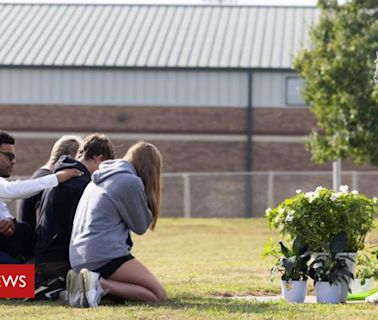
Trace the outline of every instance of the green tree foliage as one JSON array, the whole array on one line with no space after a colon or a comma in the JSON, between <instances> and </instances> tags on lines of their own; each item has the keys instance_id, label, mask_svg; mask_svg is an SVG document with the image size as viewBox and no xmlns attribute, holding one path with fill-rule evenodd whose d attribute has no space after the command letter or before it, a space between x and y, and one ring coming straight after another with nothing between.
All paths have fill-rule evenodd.
<instances>
[{"instance_id":1,"label":"green tree foliage","mask_svg":"<svg viewBox=\"0 0 378 320\"><path fill-rule=\"evenodd\" d=\"M318 23L311 31L311 45L307 48L303 48L294 59L294 67L305 81L305 85L302 93L305 100L317 118L319 130L314 130L309 137L307 147L311 150L314 161L320 163L327 161L350 158L354 163L360 164L367 161L378 165L378 92L373 82L375 54L378 49L378 0L351 0L343 5L337 4L337 0L319 0L320 17Z\"/></svg>"}]
</instances>

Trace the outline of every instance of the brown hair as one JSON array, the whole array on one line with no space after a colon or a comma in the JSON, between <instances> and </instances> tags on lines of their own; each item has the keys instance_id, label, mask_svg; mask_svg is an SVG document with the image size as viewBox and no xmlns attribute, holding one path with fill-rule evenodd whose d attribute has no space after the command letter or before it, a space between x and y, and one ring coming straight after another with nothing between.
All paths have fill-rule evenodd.
<instances>
[{"instance_id":1,"label":"brown hair","mask_svg":"<svg viewBox=\"0 0 378 320\"><path fill-rule=\"evenodd\" d=\"M150 226L151 230L154 230L158 218L160 213L162 186L161 172L162 170L162 156L159 150L153 145L144 141L140 141L129 148L124 158L133 165L136 170L137 174L143 181L147 198L147 202L153 216L153 220Z\"/></svg>"},{"instance_id":2,"label":"brown hair","mask_svg":"<svg viewBox=\"0 0 378 320\"><path fill-rule=\"evenodd\" d=\"M114 159L114 151L112 143L108 137L102 134L94 133L84 138L83 142L80 144L79 149L77 153L76 158L84 157L85 160L93 159L96 156L103 155L105 160Z\"/></svg>"},{"instance_id":3,"label":"brown hair","mask_svg":"<svg viewBox=\"0 0 378 320\"><path fill-rule=\"evenodd\" d=\"M74 135L65 135L56 141L51 151L50 157L48 163L52 164L53 165L58 161L60 157L64 155L68 155L74 158L78 150L79 146L82 141L81 137Z\"/></svg>"}]
</instances>

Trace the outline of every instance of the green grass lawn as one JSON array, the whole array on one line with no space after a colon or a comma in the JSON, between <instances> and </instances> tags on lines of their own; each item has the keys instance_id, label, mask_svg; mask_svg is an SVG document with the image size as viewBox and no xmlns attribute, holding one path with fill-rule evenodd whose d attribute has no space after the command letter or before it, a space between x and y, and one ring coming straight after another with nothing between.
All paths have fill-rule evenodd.
<instances>
[{"instance_id":1,"label":"green grass lawn","mask_svg":"<svg viewBox=\"0 0 378 320\"><path fill-rule=\"evenodd\" d=\"M252 295L276 295L280 293L280 282L278 278L271 284L269 270L273 260L262 260L261 255L264 243L270 238L278 239L277 233L268 229L265 219L160 219L156 231L140 237L134 235L134 255L151 269L164 284L170 299L164 304L151 304L129 303L119 306L101 306L97 309L77 309L63 306L60 302L35 302L21 303L17 301L0 300L0 319L11 319L181 319L324 319L373 319L378 317L378 307L366 304L327 305L313 304L293 305L282 301L271 303L260 303L247 298ZM378 242L378 231L371 235L370 241Z\"/></svg>"}]
</instances>

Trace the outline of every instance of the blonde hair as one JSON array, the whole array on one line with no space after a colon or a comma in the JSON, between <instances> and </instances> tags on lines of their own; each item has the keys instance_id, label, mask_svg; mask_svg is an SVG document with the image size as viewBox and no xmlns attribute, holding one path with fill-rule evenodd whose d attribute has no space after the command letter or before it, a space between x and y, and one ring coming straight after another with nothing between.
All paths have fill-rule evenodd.
<instances>
[{"instance_id":1,"label":"blonde hair","mask_svg":"<svg viewBox=\"0 0 378 320\"><path fill-rule=\"evenodd\" d=\"M60 157L64 155L68 155L74 158L79 148L80 144L82 141L81 137L74 135L65 135L56 141L51 151L50 157L48 163L52 165L53 165L58 161Z\"/></svg>"},{"instance_id":2,"label":"blonde hair","mask_svg":"<svg viewBox=\"0 0 378 320\"><path fill-rule=\"evenodd\" d=\"M137 174L143 181L147 198L147 202L153 216L153 220L150 226L151 230L154 230L158 218L160 213L162 186L161 172L162 170L162 156L159 150L153 145L144 141L140 141L129 148L124 158L133 165L136 170Z\"/></svg>"}]
</instances>

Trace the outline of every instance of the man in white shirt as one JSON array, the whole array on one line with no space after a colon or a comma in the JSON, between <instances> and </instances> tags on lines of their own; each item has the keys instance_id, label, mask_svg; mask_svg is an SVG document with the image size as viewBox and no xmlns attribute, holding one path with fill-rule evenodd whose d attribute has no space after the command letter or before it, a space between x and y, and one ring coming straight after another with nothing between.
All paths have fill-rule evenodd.
<instances>
[{"instance_id":1,"label":"man in white shirt","mask_svg":"<svg viewBox=\"0 0 378 320\"><path fill-rule=\"evenodd\" d=\"M21 180L9 182L5 178L9 178L16 162L15 149L15 139L7 132L0 130L0 263L17 263L16 257L22 256L27 258L31 256L34 244L34 231L25 223L18 223L11 214L5 202L6 200L27 198L45 189L54 187L61 183L66 181L73 177L80 176L84 173L76 169L69 169L60 171L55 174L48 175L40 178L28 180Z\"/></svg>"}]
</instances>

